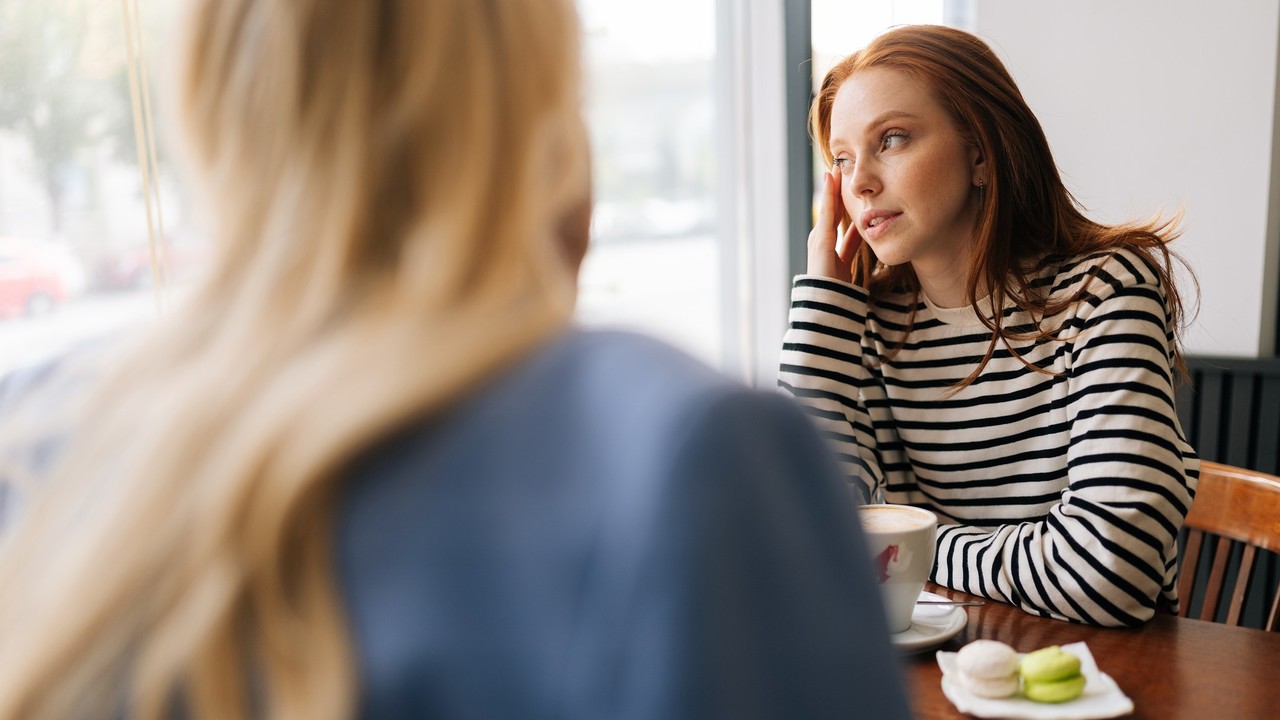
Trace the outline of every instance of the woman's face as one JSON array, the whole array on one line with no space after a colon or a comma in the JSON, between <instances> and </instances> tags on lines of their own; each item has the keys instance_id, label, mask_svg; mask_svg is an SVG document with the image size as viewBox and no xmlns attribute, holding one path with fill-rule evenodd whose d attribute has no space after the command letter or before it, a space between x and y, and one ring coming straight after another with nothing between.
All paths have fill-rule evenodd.
<instances>
[{"instance_id":1,"label":"woman's face","mask_svg":"<svg viewBox=\"0 0 1280 720\"><path fill-rule=\"evenodd\" d=\"M842 177L842 197L848 215L880 261L892 266L910 262L923 283L926 277L954 276L965 271L979 202L978 184L984 170L978 150L963 140L948 113L925 86L899 70L870 68L848 77L835 95L831 113L830 149Z\"/></svg>"}]
</instances>

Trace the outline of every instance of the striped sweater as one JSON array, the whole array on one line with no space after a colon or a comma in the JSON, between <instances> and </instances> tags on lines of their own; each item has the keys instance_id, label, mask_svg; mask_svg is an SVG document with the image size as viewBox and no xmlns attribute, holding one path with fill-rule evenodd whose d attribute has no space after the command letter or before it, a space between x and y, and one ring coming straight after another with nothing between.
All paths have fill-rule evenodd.
<instances>
[{"instance_id":1,"label":"striped sweater","mask_svg":"<svg viewBox=\"0 0 1280 720\"><path fill-rule=\"evenodd\" d=\"M1136 625L1152 617L1158 603L1176 608L1176 538L1195 491L1199 461L1182 433L1174 409L1171 364L1174 339L1165 293L1153 268L1132 252L1078 258L1051 268L1036 279L1036 287L1069 296L1089 282L1087 295L1064 312L1042 318L1038 325L1058 338L1010 343L1023 360L1053 374L1031 371L1003 344L974 383L956 392L953 386L972 372L985 353L992 333L977 319L991 304L955 309L937 308L921 296L914 323L897 354L890 353L907 331L911 297L893 296L870 302L865 289L827 278L800 275L794 282L789 328L785 338L779 384L803 403L839 452L852 481L862 485L872 501L919 505L936 511L940 520L933 580L939 584L1012 604L1037 615L1101 625ZM1031 315L1012 306L1004 311L1006 327L1025 330L1036 327Z\"/></svg>"}]
</instances>

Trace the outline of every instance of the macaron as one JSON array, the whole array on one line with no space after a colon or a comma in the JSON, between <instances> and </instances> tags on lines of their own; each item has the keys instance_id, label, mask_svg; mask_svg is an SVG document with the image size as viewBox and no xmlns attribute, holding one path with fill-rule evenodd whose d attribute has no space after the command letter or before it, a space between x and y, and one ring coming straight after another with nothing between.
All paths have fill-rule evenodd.
<instances>
[{"instance_id":1,"label":"macaron","mask_svg":"<svg viewBox=\"0 0 1280 720\"><path fill-rule=\"evenodd\" d=\"M1019 662L1017 654L1012 647L1000 642L991 640L976 640L966 645L959 650L956 657L956 664L960 681L965 688L975 695L988 698L1002 698L1011 696L1017 693L1019 688Z\"/></svg>"},{"instance_id":2,"label":"macaron","mask_svg":"<svg viewBox=\"0 0 1280 720\"><path fill-rule=\"evenodd\" d=\"M1023 681L1023 694L1030 700L1047 703L1060 703L1074 699L1082 694L1086 680L1080 672L1081 663L1078 657L1054 645L1029 653L1022 658L1019 668Z\"/></svg>"}]
</instances>

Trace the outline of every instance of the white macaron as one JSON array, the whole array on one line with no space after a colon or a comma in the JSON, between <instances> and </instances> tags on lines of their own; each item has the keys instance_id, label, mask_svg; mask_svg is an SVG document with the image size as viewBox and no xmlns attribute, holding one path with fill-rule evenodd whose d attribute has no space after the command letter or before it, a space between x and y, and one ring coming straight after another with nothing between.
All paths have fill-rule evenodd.
<instances>
[{"instance_id":1,"label":"white macaron","mask_svg":"<svg viewBox=\"0 0 1280 720\"><path fill-rule=\"evenodd\" d=\"M994 698L1008 697L1017 693L1019 688L1018 655L1011 647L1001 642L989 640L976 640L961 648L957 654L956 660L961 682L970 692L981 697Z\"/></svg>"}]
</instances>

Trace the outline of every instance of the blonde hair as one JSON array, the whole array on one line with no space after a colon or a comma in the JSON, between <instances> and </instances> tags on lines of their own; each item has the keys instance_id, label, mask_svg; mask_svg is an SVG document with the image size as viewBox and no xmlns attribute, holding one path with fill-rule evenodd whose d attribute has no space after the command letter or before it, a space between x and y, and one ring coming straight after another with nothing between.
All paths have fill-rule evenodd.
<instances>
[{"instance_id":1,"label":"blonde hair","mask_svg":"<svg viewBox=\"0 0 1280 720\"><path fill-rule=\"evenodd\" d=\"M345 469L354 457L406 422L438 412L568 323L574 298L575 266L566 260L557 228L582 202L589 180L580 106L578 26L571 0L191 0L179 49L175 117L196 193L206 198L217 254L206 282L121 363L93 398L47 489L18 522L0 553L0 718L45 718L117 714L155 719L181 703L197 718L336 718L350 715L357 695L351 646L334 580L331 531Z\"/></svg>"}]
</instances>

